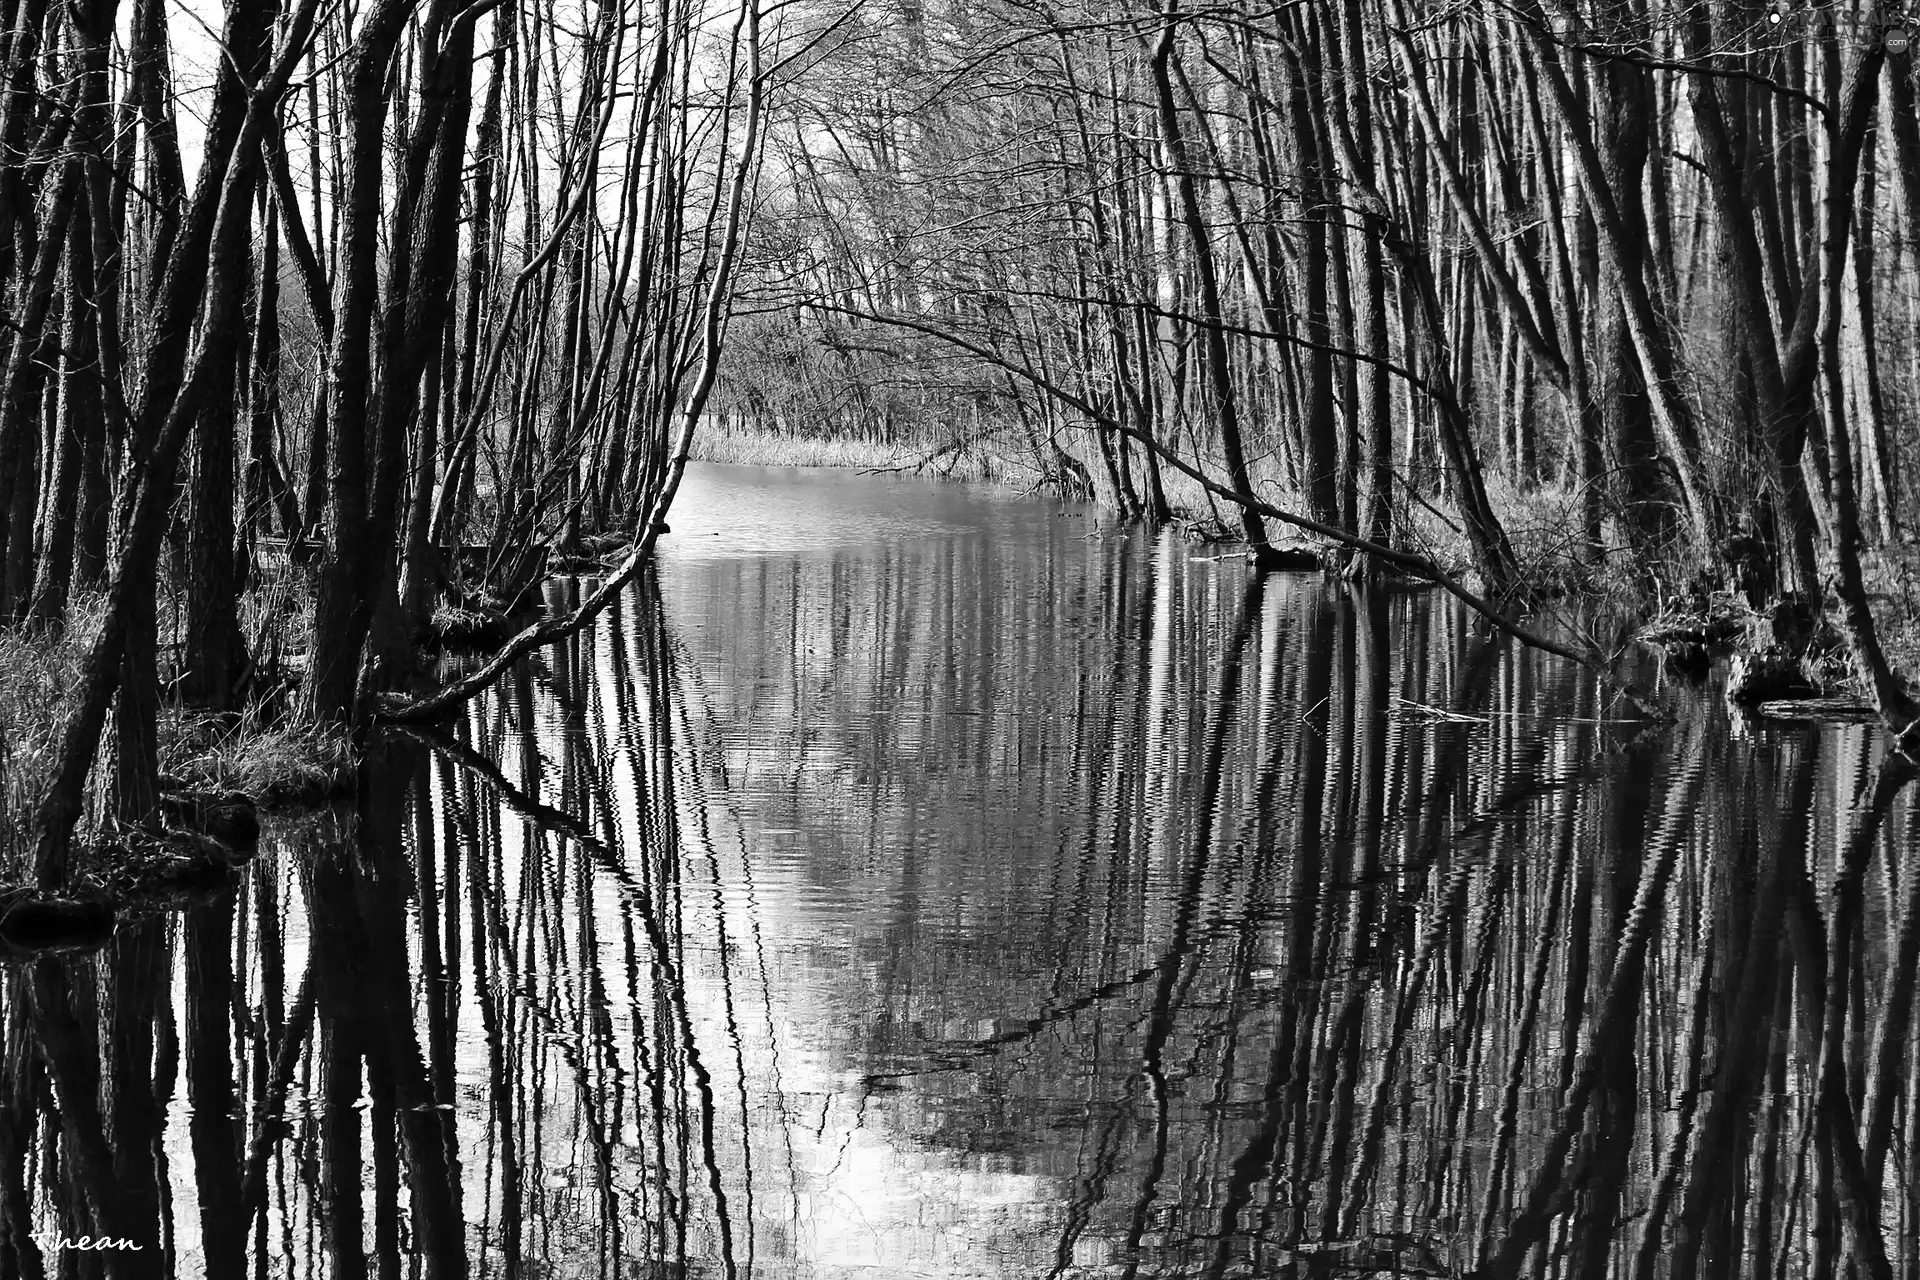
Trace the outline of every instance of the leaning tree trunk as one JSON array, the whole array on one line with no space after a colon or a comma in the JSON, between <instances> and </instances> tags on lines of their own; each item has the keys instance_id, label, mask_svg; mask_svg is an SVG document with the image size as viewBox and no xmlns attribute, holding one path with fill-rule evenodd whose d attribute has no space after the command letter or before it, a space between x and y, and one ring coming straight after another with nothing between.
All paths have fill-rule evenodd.
<instances>
[{"instance_id":1,"label":"leaning tree trunk","mask_svg":"<svg viewBox=\"0 0 1920 1280\"><path fill-rule=\"evenodd\" d=\"M1244 455L1238 396L1234 385L1216 262L1176 105L1170 69L1178 27L1178 0L1167 0L1161 12L1161 29L1151 52L1150 67L1155 90L1160 139L1179 204L1179 216L1187 234L1200 293L1201 314L1200 337L1226 468L1235 492L1255 492ZM1244 537L1257 555L1267 547L1267 532L1260 514L1242 505L1241 521Z\"/></svg>"}]
</instances>

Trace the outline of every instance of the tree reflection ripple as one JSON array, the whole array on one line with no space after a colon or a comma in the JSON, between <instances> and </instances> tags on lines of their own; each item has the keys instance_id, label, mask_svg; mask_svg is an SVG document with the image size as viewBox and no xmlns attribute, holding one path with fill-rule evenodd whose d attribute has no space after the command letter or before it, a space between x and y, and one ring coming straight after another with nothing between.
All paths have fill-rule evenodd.
<instances>
[{"instance_id":1,"label":"tree reflection ripple","mask_svg":"<svg viewBox=\"0 0 1920 1280\"><path fill-rule=\"evenodd\" d=\"M696 476L679 543L597 627L524 666L453 725L380 743L359 808L279 821L232 894L124 926L103 951L9 960L0 1102L0 1275L808 1277L1920 1276L1915 980L1920 967L1920 808L1875 733L1743 726L1681 692L1677 724L1635 720L1578 670L1481 635L1444 600L1267 576L1055 506L901 481L780 480L714 469ZM847 527L741 551L700 532L744 492L773 511L794 484ZM886 536L862 534L860 492L880 493ZM129 1248L62 1249L84 1235Z\"/></svg>"}]
</instances>

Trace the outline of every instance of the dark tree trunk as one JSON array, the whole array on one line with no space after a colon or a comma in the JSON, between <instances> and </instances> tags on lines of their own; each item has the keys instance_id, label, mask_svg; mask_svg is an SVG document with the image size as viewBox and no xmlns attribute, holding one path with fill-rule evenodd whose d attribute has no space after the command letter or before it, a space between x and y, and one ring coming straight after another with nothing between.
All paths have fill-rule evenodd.
<instances>
[{"instance_id":1,"label":"dark tree trunk","mask_svg":"<svg viewBox=\"0 0 1920 1280\"><path fill-rule=\"evenodd\" d=\"M19 481L37 467L44 375L42 344L57 291L58 269L64 257L63 248L81 186L81 165L71 158L58 164L54 189L50 192L41 240L32 259L31 275L24 282L25 308L10 320L13 331L6 347L4 371L0 373L0 566L9 565L16 521L12 517ZM0 619L11 618L14 608L13 590L20 586L12 574L0 574ZM30 558L22 546L22 560Z\"/></svg>"},{"instance_id":2,"label":"dark tree trunk","mask_svg":"<svg viewBox=\"0 0 1920 1280\"><path fill-rule=\"evenodd\" d=\"M388 69L414 0L380 0L364 17L347 57L346 185L334 269L334 330L326 383L326 412L322 420L327 450L326 537L318 574L310 662L302 695L307 713L317 719L343 723L352 717L362 642L371 619L380 570L368 517L368 432L372 326L376 297Z\"/></svg>"},{"instance_id":3,"label":"dark tree trunk","mask_svg":"<svg viewBox=\"0 0 1920 1280\"><path fill-rule=\"evenodd\" d=\"M34 619L51 623L64 617L75 573L76 537L84 470L104 439L97 371L97 331L78 282L92 280L93 265L90 211L83 202L72 227L66 296L68 351L59 363L59 396L47 523L41 542L40 562L28 613Z\"/></svg>"},{"instance_id":4,"label":"dark tree trunk","mask_svg":"<svg viewBox=\"0 0 1920 1280\"><path fill-rule=\"evenodd\" d=\"M244 325L236 323L218 348L209 348L206 356L227 374L209 379L209 393L198 408L188 497L185 643L179 689L185 699L219 711L234 707L234 684L245 663L245 644L238 618L239 579L235 567L235 444L238 390L248 364ZM253 262L244 224L234 228L240 242L224 248L223 256L233 262L235 279L224 285L246 296ZM266 49L260 48L248 73L254 76ZM239 196L253 204L255 193L243 185ZM246 166L250 176L258 170L257 162Z\"/></svg>"},{"instance_id":5,"label":"dark tree trunk","mask_svg":"<svg viewBox=\"0 0 1920 1280\"><path fill-rule=\"evenodd\" d=\"M1170 70L1178 29L1178 0L1167 0L1161 12L1161 29L1152 48L1151 71L1156 93L1160 138L1179 204L1179 216L1185 228L1200 291L1201 312L1200 339L1228 477L1237 494L1252 495L1253 488L1244 453L1239 406L1224 329L1224 316L1215 259L1176 105ZM1268 544L1263 518L1252 507L1241 506L1242 536L1257 552Z\"/></svg>"},{"instance_id":6,"label":"dark tree trunk","mask_svg":"<svg viewBox=\"0 0 1920 1280\"><path fill-rule=\"evenodd\" d=\"M4 560L4 572L0 572L0 620L10 621L27 606L35 578L37 517L42 497L42 461L48 450L47 424L51 419L48 391L51 382L42 375L35 378L33 411L25 427L35 436L21 452L11 513L6 519L8 541L14 551ZM32 360L42 367L50 346L57 349L58 322L51 322Z\"/></svg>"},{"instance_id":7,"label":"dark tree trunk","mask_svg":"<svg viewBox=\"0 0 1920 1280\"><path fill-rule=\"evenodd\" d=\"M23 238L30 246L33 230L30 219L36 197L27 180L28 168L26 162L37 116L40 112L37 69L48 0L18 0L9 8L12 24L7 36L4 86L0 86L0 156L6 159L0 163L0 282L10 282L23 267L20 248ZM10 310L14 299L9 297L0 302Z\"/></svg>"},{"instance_id":8,"label":"dark tree trunk","mask_svg":"<svg viewBox=\"0 0 1920 1280\"><path fill-rule=\"evenodd\" d=\"M1592 352L1615 507L1625 520L1629 542L1644 551L1662 546L1672 537L1672 496L1667 492L1648 392L1628 328L1623 292L1627 281L1646 278L1651 258L1647 221L1641 195L1654 125L1652 77L1645 68L1622 61L1609 61L1596 70L1598 123L1596 129L1602 173L1618 204L1620 252L1605 263L1604 279L1596 299L1599 311ZM1633 41L1638 20L1626 2L1611 6L1612 38Z\"/></svg>"},{"instance_id":9,"label":"dark tree trunk","mask_svg":"<svg viewBox=\"0 0 1920 1280\"><path fill-rule=\"evenodd\" d=\"M462 189L462 169L470 123L474 22L470 15L442 34L444 43L421 69L421 112L409 159L406 190L400 198L407 213L407 250L389 268L389 289L397 279L406 285L389 304L384 366L378 401L378 467L369 515L373 545L390 549L379 569L380 592L371 621L366 673L375 689L405 665L415 617L402 592L403 540L399 521L402 473L411 475L422 539L430 518L438 438L424 423L434 412L431 402L421 413L422 385L435 383L431 376L450 317L453 281L458 261L458 226ZM441 0L426 25L430 32L438 29L455 7ZM426 547L412 546L416 558L427 554ZM418 416L422 429L408 432Z\"/></svg>"},{"instance_id":10,"label":"dark tree trunk","mask_svg":"<svg viewBox=\"0 0 1920 1280\"><path fill-rule=\"evenodd\" d=\"M154 679L154 576L181 452L195 417L192 402L213 377L231 377L232 364L208 359L237 324L233 251L245 242L233 231L250 217L251 153L275 112L296 56L307 45L318 0L304 0L285 28L288 50L253 93L224 75L207 131L205 161L182 229L205 234L183 235L166 270L160 312L151 343L142 403L130 444L138 467L122 508L115 562L104 618L84 660L74 708L62 724L51 752L55 768L38 815L34 873L41 888L57 888L66 880L69 846L109 708L118 694L114 809L124 821L144 821L152 811L158 776L153 750L157 689ZM226 46L244 48L249 22L266 29L273 19L244 0L227 0ZM189 328L201 294L206 300L198 347L184 360ZM163 358L170 348L176 353L171 365Z\"/></svg>"},{"instance_id":11,"label":"dark tree trunk","mask_svg":"<svg viewBox=\"0 0 1920 1280\"><path fill-rule=\"evenodd\" d=\"M1327 169L1331 159L1322 153L1319 119L1328 90L1319 41L1311 15L1295 10L1281 19L1291 50L1287 104L1301 214L1299 263L1303 272L1303 325L1306 338L1315 345L1304 353L1304 381L1300 436L1301 481L1311 519L1337 527L1341 526L1339 466L1329 294L1328 210L1332 207Z\"/></svg>"}]
</instances>

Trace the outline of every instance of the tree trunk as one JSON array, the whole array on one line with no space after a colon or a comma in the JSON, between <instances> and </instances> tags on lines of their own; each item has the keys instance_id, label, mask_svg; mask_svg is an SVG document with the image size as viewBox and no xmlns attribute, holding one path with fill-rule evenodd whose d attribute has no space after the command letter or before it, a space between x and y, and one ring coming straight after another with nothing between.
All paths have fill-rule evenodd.
<instances>
[{"instance_id":1,"label":"tree trunk","mask_svg":"<svg viewBox=\"0 0 1920 1280\"><path fill-rule=\"evenodd\" d=\"M68 351L59 363L60 396L55 431L48 524L42 537L39 568L28 613L35 621L54 622L64 618L75 568L76 523L87 454L104 435L99 413L99 384L93 364L97 356L96 331L79 283L93 279L91 212L83 203L73 223L66 292Z\"/></svg>"},{"instance_id":2,"label":"tree trunk","mask_svg":"<svg viewBox=\"0 0 1920 1280\"><path fill-rule=\"evenodd\" d=\"M71 159L59 162L39 245L25 287L25 309L10 319L13 330L6 348L4 370L0 372L0 567L8 564L14 526L12 515L18 481L29 472L29 454L38 454L43 369L40 347L57 293L58 269L64 257L63 250L81 184L81 163ZM12 617L15 603L10 594L16 584L0 573L0 621Z\"/></svg>"},{"instance_id":3,"label":"tree trunk","mask_svg":"<svg viewBox=\"0 0 1920 1280\"><path fill-rule=\"evenodd\" d=\"M1326 173L1332 159L1321 152L1318 117L1329 88L1322 71L1322 55L1311 15L1297 10L1281 15L1291 73L1286 96L1301 220L1299 260L1303 275L1303 320L1306 338L1315 345L1304 353L1304 386L1300 428L1302 484L1310 517L1324 524L1340 526L1338 458L1328 289L1329 237L1327 219L1333 201Z\"/></svg>"},{"instance_id":4,"label":"tree trunk","mask_svg":"<svg viewBox=\"0 0 1920 1280\"><path fill-rule=\"evenodd\" d=\"M210 349L207 357L226 370L226 376L212 377L197 416L188 496L185 643L179 689L184 698L219 712L233 708L235 699L234 682L246 663L245 644L237 615L240 584L235 568L235 449L237 392L248 365L248 345L243 324L233 325L222 348ZM253 262L244 224L234 228L241 242L225 248L224 255L234 263L234 278L227 286L246 296ZM246 73L254 77L266 51L263 45L247 58ZM239 196L254 204L256 192L243 185ZM260 167L255 162L246 165L248 186Z\"/></svg>"},{"instance_id":5,"label":"tree trunk","mask_svg":"<svg viewBox=\"0 0 1920 1280\"><path fill-rule=\"evenodd\" d=\"M309 664L302 695L306 713L315 719L345 723L353 712L362 640L371 619L378 573L368 520L368 425L372 322L376 299L383 145L388 104L385 92L388 68L414 0L379 0L365 16L347 57L346 183L334 269L334 331L326 380L327 489L325 506L326 536L318 573Z\"/></svg>"},{"instance_id":6,"label":"tree trunk","mask_svg":"<svg viewBox=\"0 0 1920 1280\"><path fill-rule=\"evenodd\" d=\"M1224 316L1214 255L1176 106L1170 70L1178 26L1178 0L1164 0L1159 33L1151 52L1151 73L1155 85L1160 137L1179 202L1179 217L1186 230L1200 292L1201 313L1200 338L1226 467L1233 488L1240 493L1254 492L1243 449L1239 407L1224 330ZM1244 538L1257 554L1268 544L1264 520L1250 508L1241 507L1241 524Z\"/></svg>"},{"instance_id":7,"label":"tree trunk","mask_svg":"<svg viewBox=\"0 0 1920 1280\"><path fill-rule=\"evenodd\" d=\"M1647 221L1641 195L1655 122L1651 73L1625 61L1608 61L1595 69L1599 100L1597 128L1601 175L1616 199L1620 230L1618 251L1605 264L1593 355L1614 504L1624 517L1629 543L1643 556L1663 548L1671 538L1673 501L1665 483L1651 405L1639 360L1634 351L1622 294L1633 282L1650 277L1652 258ZM1610 37L1632 41L1637 18L1625 0L1614 0L1607 16L1620 29Z\"/></svg>"},{"instance_id":8,"label":"tree trunk","mask_svg":"<svg viewBox=\"0 0 1920 1280\"><path fill-rule=\"evenodd\" d=\"M458 260L458 224L464 159L470 119L474 20L468 15L443 34L444 43L422 67L422 112L402 203L411 199L405 271L397 261L389 269L389 281L405 281L404 309L390 305L378 411L380 463L370 511L369 534L376 546L391 549L378 573L382 585L370 623L370 642L360 683L362 694L379 688L405 667L416 622L401 588L405 560L400 517L402 466L412 479L412 500L420 512L417 527L423 536L430 518L438 449L437 433L425 427L408 432L417 417L432 418L433 404L420 415L422 383L430 385L450 316L452 285ZM414 566L423 570L424 544L415 546Z\"/></svg>"}]
</instances>

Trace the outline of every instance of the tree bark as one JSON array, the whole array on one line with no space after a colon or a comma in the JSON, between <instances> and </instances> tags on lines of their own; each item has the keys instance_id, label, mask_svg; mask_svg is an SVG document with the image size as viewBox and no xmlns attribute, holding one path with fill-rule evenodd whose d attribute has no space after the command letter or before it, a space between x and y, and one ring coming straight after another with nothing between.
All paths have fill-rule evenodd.
<instances>
[{"instance_id":1,"label":"tree bark","mask_svg":"<svg viewBox=\"0 0 1920 1280\"><path fill-rule=\"evenodd\" d=\"M1625 519L1631 544L1644 555L1663 549L1672 536L1672 497L1666 484L1649 399L1640 363L1634 352L1622 294L1643 279L1653 278L1648 222L1641 196L1655 124L1652 77L1646 69L1618 59L1595 68L1599 100L1597 130L1602 178L1615 195L1620 225L1619 251L1606 264L1593 352L1614 503ZM1599 38L1633 42L1641 19L1626 0L1612 0L1605 15L1609 28Z\"/></svg>"},{"instance_id":2,"label":"tree bark","mask_svg":"<svg viewBox=\"0 0 1920 1280\"><path fill-rule=\"evenodd\" d=\"M1200 340L1226 468L1233 487L1242 492L1254 491L1243 448L1239 406L1224 329L1224 315L1215 259L1176 106L1170 69L1179 23L1179 0L1166 0L1160 11L1160 30L1151 50L1150 65L1156 96L1160 140L1179 203L1179 217L1186 232L1200 294ZM1243 536L1258 555L1267 545L1267 533L1261 515L1243 507L1240 514Z\"/></svg>"},{"instance_id":3,"label":"tree bark","mask_svg":"<svg viewBox=\"0 0 1920 1280\"><path fill-rule=\"evenodd\" d=\"M365 16L347 56L346 181L338 248L334 255L334 331L326 380L326 431L328 471L325 544L318 571L309 664L302 692L304 711L314 719L343 723L352 718L362 642L372 615L377 566L368 518L368 432L372 321L376 300L383 142L388 106L385 90L388 68L414 0L378 0Z\"/></svg>"},{"instance_id":4,"label":"tree bark","mask_svg":"<svg viewBox=\"0 0 1920 1280\"><path fill-rule=\"evenodd\" d=\"M52 623L64 618L75 569L76 524L79 516L83 469L105 432L100 417L99 383L93 365L97 355L96 331L79 283L93 278L91 216L83 199L72 226L65 298L69 352L61 359L59 407L55 427L56 440L47 527L41 541L40 561L28 614L35 621Z\"/></svg>"}]
</instances>

